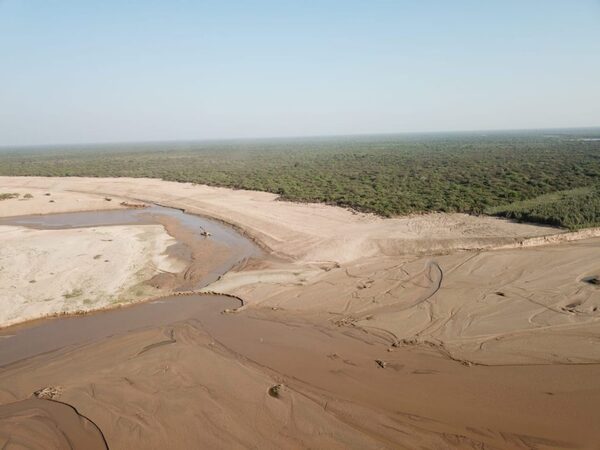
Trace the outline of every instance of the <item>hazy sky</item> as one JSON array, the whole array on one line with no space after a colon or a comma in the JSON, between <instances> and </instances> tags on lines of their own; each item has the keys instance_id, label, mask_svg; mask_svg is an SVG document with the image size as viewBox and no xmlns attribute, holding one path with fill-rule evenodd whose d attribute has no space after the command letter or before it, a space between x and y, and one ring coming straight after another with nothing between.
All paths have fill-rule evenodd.
<instances>
[{"instance_id":1,"label":"hazy sky","mask_svg":"<svg viewBox=\"0 0 600 450\"><path fill-rule=\"evenodd\" d=\"M529 0L263 1L0 0L0 145L145 140L196 139L420 131L600 126L600 0Z\"/></svg>"}]
</instances>

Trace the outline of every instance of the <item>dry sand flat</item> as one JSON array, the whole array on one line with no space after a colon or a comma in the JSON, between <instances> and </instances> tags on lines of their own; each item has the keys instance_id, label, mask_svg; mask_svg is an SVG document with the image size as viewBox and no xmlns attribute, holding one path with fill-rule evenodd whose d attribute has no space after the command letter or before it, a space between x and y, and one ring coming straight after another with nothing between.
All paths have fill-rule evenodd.
<instances>
[{"instance_id":1,"label":"dry sand flat","mask_svg":"<svg viewBox=\"0 0 600 450\"><path fill-rule=\"evenodd\" d=\"M0 177L1 191L16 191L20 187L87 193L156 202L231 222L283 258L252 261L211 285L208 289L238 295L248 303L236 314L218 314L228 302L219 303L209 321L207 315L127 333L75 348L67 348L6 366L0 377L0 403L22 400L39 387L61 385L61 398L98 424L112 448L184 448L196 445L212 448L540 448L593 448L600 438L595 422L600 402L599 327L600 288L584 280L600 274L598 229L572 235L555 229L486 218L439 214L387 220L323 205L301 205L277 201L275 195L141 179L64 179ZM269 386L285 384L280 398L269 395Z\"/></svg>"},{"instance_id":2,"label":"dry sand flat","mask_svg":"<svg viewBox=\"0 0 600 450\"><path fill-rule=\"evenodd\" d=\"M177 261L165 256L166 249L175 242L160 225L138 225L134 226L113 226L59 230L36 230L11 226L0 226L0 326L54 314L101 308L120 302L138 300L156 294L155 290L140 283L161 272L176 272L181 268Z\"/></svg>"},{"instance_id":3,"label":"dry sand flat","mask_svg":"<svg viewBox=\"0 0 600 450\"><path fill-rule=\"evenodd\" d=\"M120 204L124 199L116 197L108 197L91 193L81 193L73 192L57 189L50 183L44 189L30 188L21 186L17 189L12 189L0 182L0 194L5 193L14 193L19 195L17 197L0 201L0 217L5 217L36 214L45 214L75 211L82 211L116 209L123 208Z\"/></svg>"}]
</instances>

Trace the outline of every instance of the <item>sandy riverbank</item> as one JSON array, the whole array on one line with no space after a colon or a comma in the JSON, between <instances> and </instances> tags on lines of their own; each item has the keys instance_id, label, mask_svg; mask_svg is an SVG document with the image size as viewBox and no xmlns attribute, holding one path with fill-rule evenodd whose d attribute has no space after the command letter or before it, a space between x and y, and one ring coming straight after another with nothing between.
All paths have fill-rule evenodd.
<instances>
[{"instance_id":1,"label":"sandy riverbank","mask_svg":"<svg viewBox=\"0 0 600 450\"><path fill-rule=\"evenodd\" d=\"M104 196L91 193L72 192L61 189L55 189L51 183L41 189L19 186L15 188L0 182L0 194L18 194L13 198L0 200L0 217L5 217L36 214L46 214L76 211L95 211L125 208L121 204L126 199L113 196Z\"/></svg>"},{"instance_id":2,"label":"sandy riverbank","mask_svg":"<svg viewBox=\"0 0 600 450\"><path fill-rule=\"evenodd\" d=\"M196 441L212 448L305 448L451 448L587 448L600 438L593 423L600 397L597 381L600 359L596 344L600 338L600 288L584 280L600 273L600 240L594 231L575 236L556 229L487 218L439 214L387 220L323 205L302 205L277 201L275 195L149 180L5 178L0 178L3 192L23 187L100 194L160 203L231 222L280 257L249 262L212 285L208 289L238 295L248 303L239 313L222 315L218 306L212 321L188 320L124 334L74 349L65 349L11 365L0 378L0 402L19 401L41 386L61 385L61 398L100 425L112 448L187 446ZM287 387L280 399L269 395L269 387L281 383Z\"/></svg>"},{"instance_id":3,"label":"sandy riverbank","mask_svg":"<svg viewBox=\"0 0 600 450\"><path fill-rule=\"evenodd\" d=\"M161 225L137 225L133 226L113 226L56 230L38 230L0 225L0 326L6 326L15 323L50 315L104 308L119 303L135 301L156 294L157 290L142 283L157 274L165 272L176 273L186 266L182 262L167 256L165 252L175 241Z\"/></svg>"},{"instance_id":4,"label":"sandy riverbank","mask_svg":"<svg viewBox=\"0 0 600 450\"><path fill-rule=\"evenodd\" d=\"M462 214L432 214L386 219L369 214L357 213L341 208L319 204L302 204L278 201L275 194L229 189L149 179L118 178L114 179L88 178L0 177L0 187L5 191L27 188L44 189L51 187L59 191L72 191L88 194L125 197L162 204L219 219L238 227L270 249L274 253L300 262L323 261L345 262L372 256L391 256L420 253L445 252L465 248L483 248L516 242L521 238L554 234L561 232L554 228L515 223L490 217L475 217Z\"/></svg>"}]
</instances>

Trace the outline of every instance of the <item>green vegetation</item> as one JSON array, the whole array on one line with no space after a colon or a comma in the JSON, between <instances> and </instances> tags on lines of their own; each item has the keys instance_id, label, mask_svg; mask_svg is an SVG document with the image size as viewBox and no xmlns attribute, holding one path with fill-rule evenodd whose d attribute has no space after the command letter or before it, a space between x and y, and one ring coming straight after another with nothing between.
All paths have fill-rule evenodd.
<instances>
[{"instance_id":1,"label":"green vegetation","mask_svg":"<svg viewBox=\"0 0 600 450\"><path fill-rule=\"evenodd\" d=\"M269 395L276 398L280 397L281 394L283 389L283 385L281 384L278 384L271 386L268 391Z\"/></svg>"},{"instance_id":2,"label":"green vegetation","mask_svg":"<svg viewBox=\"0 0 600 450\"><path fill-rule=\"evenodd\" d=\"M439 134L213 142L122 145L35 149L0 149L0 175L151 177L168 180L274 192L286 200L327 203L388 216L431 211L464 212L474 214L491 214L576 228L600 224L596 195L600 179L600 129L546 132L496 133L490 135L472 134Z\"/></svg>"},{"instance_id":3,"label":"green vegetation","mask_svg":"<svg viewBox=\"0 0 600 450\"><path fill-rule=\"evenodd\" d=\"M487 209L486 213L493 214L521 221L534 222L567 227L571 229L578 229L600 225L600 186L582 188L543 195L533 199L513 203L509 205Z\"/></svg>"},{"instance_id":4,"label":"green vegetation","mask_svg":"<svg viewBox=\"0 0 600 450\"><path fill-rule=\"evenodd\" d=\"M69 299L76 298L82 295L83 293L84 292L80 289L75 289L71 291L69 291L64 293L63 296L65 299Z\"/></svg>"},{"instance_id":5,"label":"green vegetation","mask_svg":"<svg viewBox=\"0 0 600 450\"><path fill-rule=\"evenodd\" d=\"M16 198L18 198L20 194L16 193L0 193L0 201L5 200Z\"/></svg>"}]
</instances>

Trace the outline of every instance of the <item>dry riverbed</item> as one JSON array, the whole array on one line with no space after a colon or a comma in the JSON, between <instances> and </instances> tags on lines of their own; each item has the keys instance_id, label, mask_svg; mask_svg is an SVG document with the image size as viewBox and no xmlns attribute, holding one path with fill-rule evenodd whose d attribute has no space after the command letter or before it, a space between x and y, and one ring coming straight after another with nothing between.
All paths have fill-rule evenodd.
<instances>
[{"instance_id":1,"label":"dry riverbed","mask_svg":"<svg viewBox=\"0 0 600 450\"><path fill-rule=\"evenodd\" d=\"M160 203L229 222L268 250L267 257L251 258L205 288L241 298L215 296L165 299L165 303L139 305L139 318L126 320L122 310L84 318L57 319L64 322L23 329L6 351L12 355L0 376L0 413L45 387L99 427L111 448L248 448L593 448L600 438L594 419L600 411L600 355L596 345L600 337L600 290L594 281L600 274L599 229L575 234L552 228L456 214L441 214L385 219L323 205L302 205L278 201L275 195L141 179L70 179L0 177L1 192L53 189L51 195L68 192L74 195L117 198ZM65 336L72 340L89 329L90 341L49 348L35 357L31 352L37 333L74 329ZM27 350L27 358L18 362L18 345ZM201 251L197 250L195 270L202 271ZM175 235L178 228L165 222L166 230ZM35 288L28 283L17 290L26 293ZM147 327L133 325L146 316ZM0 341L10 343L10 328ZM135 306L126 313L137 314Z\"/></svg>"}]
</instances>

